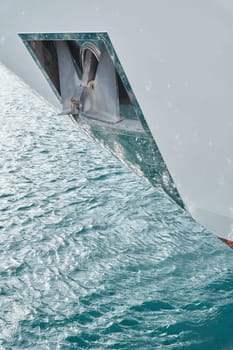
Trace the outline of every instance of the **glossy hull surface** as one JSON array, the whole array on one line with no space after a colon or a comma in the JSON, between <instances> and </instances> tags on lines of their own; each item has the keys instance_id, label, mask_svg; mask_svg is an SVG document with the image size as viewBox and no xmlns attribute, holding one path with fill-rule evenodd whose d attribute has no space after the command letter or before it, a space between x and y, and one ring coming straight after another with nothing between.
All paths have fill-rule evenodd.
<instances>
[{"instance_id":1,"label":"glossy hull surface","mask_svg":"<svg viewBox=\"0 0 233 350\"><path fill-rule=\"evenodd\" d=\"M228 1L196 1L178 0L174 2L163 0L159 1L137 2L131 1L91 1L87 2L69 1L62 3L53 1L49 2L32 3L28 1L10 1L1 8L0 40L1 44L0 60L20 75L48 99L55 102L48 87L17 36L17 32L103 32L107 32L143 113L146 122L188 211L201 223L217 235L229 240L233 240L233 158L232 154L233 146L233 70L232 66L233 56L233 5ZM9 25L9 12L13 20Z\"/></svg>"}]
</instances>

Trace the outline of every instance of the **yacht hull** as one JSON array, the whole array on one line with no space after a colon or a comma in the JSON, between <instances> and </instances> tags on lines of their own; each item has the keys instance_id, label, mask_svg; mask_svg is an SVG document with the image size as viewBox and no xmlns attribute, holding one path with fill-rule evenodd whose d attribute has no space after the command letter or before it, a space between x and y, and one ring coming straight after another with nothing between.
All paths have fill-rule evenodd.
<instances>
[{"instance_id":1,"label":"yacht hull","mask_svg":"<svg viewBox=\"0 0 233 350\"><path fill-rule=\"evenodd\" d=\"M232 136L233 130L233 33L232 29L233 7L229 1L195 1L179 0L172 2L165 0L142 2L120 1L114 3L109 1L90 1L86 3L79 1L69 1L62 3L42 1L31 6L29 1L10 2L1 9L0 43L1 47L0 60L20 75L32 86L51 101L56 102L46 82L42 79L16 35L17 32L28 32L49 33L53 32L98 33L107 33L142 112L145 125L140 121L144 132L152 136L170 179L175 188L176 196L184 208L198 221L214 233L227 241L233 241L233 140ZM5 16L9 12L14 19L10 28Z\"/></svg>"}]
</instances>

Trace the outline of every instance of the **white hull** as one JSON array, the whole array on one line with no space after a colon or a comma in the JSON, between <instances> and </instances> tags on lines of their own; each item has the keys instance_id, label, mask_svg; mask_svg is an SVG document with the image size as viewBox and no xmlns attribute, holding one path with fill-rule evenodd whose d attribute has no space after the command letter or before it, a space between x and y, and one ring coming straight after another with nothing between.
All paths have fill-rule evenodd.
<instances>
[{"instance_id":1,"label":"white hull","mask_svg":"<svg viewBox=\"0 0 233 350\"><path fill-rule=\"evenodd\" d=\"M230 1L206 0L183 0L171 1L165 0L140 2L130 1L69 1L64 2L50 1L31 2L18 0L9 2L0 7L0 60L22 77L48 99L55 101L50 89L26 51L17 35L18 32L107 32L139 103L147 123L183 200L188 210L195 219L219 236L233 241L233 63L233 5Z\"/></svg>"}]
</instances>

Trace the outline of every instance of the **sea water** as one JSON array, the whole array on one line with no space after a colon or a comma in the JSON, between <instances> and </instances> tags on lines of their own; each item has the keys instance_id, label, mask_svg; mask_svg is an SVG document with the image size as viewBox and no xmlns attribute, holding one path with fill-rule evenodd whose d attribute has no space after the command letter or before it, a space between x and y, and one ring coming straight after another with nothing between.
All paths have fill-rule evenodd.
<instances>
[{"instance_id":1,"label":"sea water","mask_svg":"<svg viewBox=\"0 0 233 350\"><path fill-rule=\"evenodd\" d=\"M233 349L233 251L206 231L175 205L130 171L76 128L67 117L56 116L56 110L4 67L0 66L0 316L0 349L148 349L227 350Z\"/></svg>"}]
</instances>

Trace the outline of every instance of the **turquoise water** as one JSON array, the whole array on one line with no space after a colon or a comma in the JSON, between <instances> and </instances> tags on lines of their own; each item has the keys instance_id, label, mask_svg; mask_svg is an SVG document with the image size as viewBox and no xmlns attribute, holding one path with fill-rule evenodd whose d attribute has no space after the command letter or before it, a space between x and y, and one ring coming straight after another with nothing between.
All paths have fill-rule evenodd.
<instances>
[{"instance_id":1,"label":"turquoise water","mask_svg":"<svg viewBox=\"0 0 233 350\"><path fill-rule=\"evenodd\" d=\"M65 117L53 117L54 109L32 91L20 80L0 66L0 240L0 349L150 349L227 350L233 349L233 251L203 229L169 201L122 165L105 151L94 144Z\"/></svg>"}]
</instances>

